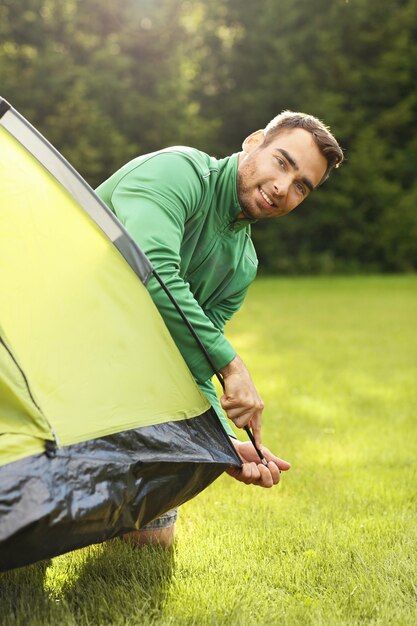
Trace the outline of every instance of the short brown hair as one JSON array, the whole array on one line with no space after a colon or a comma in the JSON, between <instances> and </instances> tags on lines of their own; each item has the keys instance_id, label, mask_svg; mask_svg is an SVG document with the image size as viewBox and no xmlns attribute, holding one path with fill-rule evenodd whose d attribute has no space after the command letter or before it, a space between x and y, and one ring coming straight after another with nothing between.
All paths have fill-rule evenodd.
<instances>
[{"instance_id":1,"label":"short brown hair","mask_svg":"<svg viewBox=\"0 0 417 626\"><path fill-rule=\"evenodd\" d=\"M288 130L296 128L301 128L311 133L318 148L327 161L327 169L319 184L322 184L329 176L332 169L339 166L343 162L344 158L343 152L338 143L330 131L329 127L312 115L287 110L282 112L271 120L264 129L264 144L266 145L270 143L274 137L284 130Z\"/></svg>"}]
</instances>

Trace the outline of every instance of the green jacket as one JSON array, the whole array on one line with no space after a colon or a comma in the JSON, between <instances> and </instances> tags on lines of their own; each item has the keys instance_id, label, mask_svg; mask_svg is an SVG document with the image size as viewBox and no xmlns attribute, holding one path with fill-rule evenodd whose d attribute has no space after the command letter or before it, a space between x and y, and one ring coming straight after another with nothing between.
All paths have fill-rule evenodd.
<instances>
[{"instance_id":1,"label":"green jacket","mask_svg":"<svg viewBox=\"0 0 417 626\"><path fill-rule=\"evenodd\" d=\"M128 163L98 187L97 193L119 219L150 260L192 324L209 353L216 368L221 369L234 358L236 352L224 336L224 325L240 307L249 285L256 276L257 258L250 236L250 220L235 220L241 210L237 197L236 186L237 154L218 160L193 148L175 147L138 157ZM148 283L149 291L195 379L212 404L228 432L232 434L230 426L223 414L211 381L213 372L191 335L153 276Z\"/></svg>"}]
</instances>

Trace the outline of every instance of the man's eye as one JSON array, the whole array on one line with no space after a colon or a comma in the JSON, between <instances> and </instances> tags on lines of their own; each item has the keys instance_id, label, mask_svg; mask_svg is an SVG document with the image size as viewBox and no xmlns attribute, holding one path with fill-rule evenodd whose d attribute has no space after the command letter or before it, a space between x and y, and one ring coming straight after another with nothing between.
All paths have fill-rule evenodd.
<instances>
[{"instance_id":1,"label":"man's eye","mask_svg":"<svg viewBox=\"0 0 417 626\"><path fill-rule=\"evenodd\" d=\"M300 182L296 182L295 185L298 191L304 195L305 195L306 191L304 185L303 186Z\"/></svg>"},{"instance_id":2,"label":"man's eye","mask_svg":"<svg viewBox=\"0 0 417 626\"><path fill-rule=\"evenodd\" d=\"M284 160L279 157L276 157L276 159L281 168L284 170L286 169L286 164Z\"/></svg>"}]
</instances>

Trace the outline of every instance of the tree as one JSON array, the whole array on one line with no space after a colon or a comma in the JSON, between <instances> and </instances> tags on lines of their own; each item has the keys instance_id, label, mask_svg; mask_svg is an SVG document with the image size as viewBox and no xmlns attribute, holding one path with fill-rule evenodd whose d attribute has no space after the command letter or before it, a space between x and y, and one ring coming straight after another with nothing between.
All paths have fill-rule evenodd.
<instances>
[{"instance_id":1,"label":"tree","mask_svg":"<svg viewBox=\"0 0 417 626\"><path fill-rule=\"evenodd\" d=\"M0 9L0 82L2 94L56 145L94 187L129 158L170 144L190 144L220 157L240 150L242 139L284 109L305 110L329 123L347 153L346 163L317 194L290 216L272 226L255 225L253 233L265 272L408 271L416 270L417 186L415 175L417 160L417 97L415 63L417 56L417 0L276 0L204 2L197 0L44 0L3 0Z\"/></svg>"}]
</instances>

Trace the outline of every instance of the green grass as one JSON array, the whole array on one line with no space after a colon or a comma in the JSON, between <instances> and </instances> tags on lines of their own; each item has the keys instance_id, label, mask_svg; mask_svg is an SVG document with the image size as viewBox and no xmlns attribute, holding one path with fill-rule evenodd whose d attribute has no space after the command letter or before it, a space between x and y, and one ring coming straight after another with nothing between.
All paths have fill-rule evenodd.
<instances>
[{"instance_id":1,"label":"green grass","mask_svg":"<svg viewBox=\"0 0 417 626\"><path fill-rule=\"evenodd\" d=\"M256 281L244 306L227 332L251 370L264 400L264 443L294 465L277 489L267 490L244 486L225 476L181 510L176 546L171 553L149 548L137 551L117 540L0 576L0 624L121 625L172 624L221 625L328 624L417 624L417 332L417 277L387 277L266 279Z\"/></svg>"}]
</instances>

